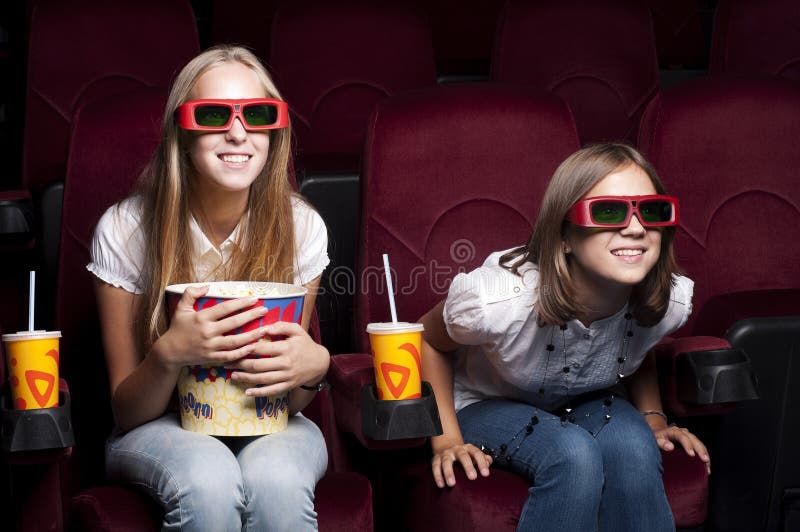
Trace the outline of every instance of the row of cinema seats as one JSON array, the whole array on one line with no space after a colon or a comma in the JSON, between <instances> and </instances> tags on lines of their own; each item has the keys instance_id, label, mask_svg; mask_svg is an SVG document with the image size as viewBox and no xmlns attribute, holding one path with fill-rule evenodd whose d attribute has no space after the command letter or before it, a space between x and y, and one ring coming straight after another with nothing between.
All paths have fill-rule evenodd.
<instances>
[{"instance_id":1,"label":"row of cinema seats","mask_svg":"<svg viewBox=\"0 0 800 532\"><path fill-rule=\"evenodd\" d=\"M643 127L659 130L655 124L667 125L669 117L684 109L684 121L694 120L692 128L683 123L676 132L664 133L661 143L647 144L648 134L639 133L639 144L654 159L670 190L685 200L688 196L698 202L697 208L710 208L699 212L706 213L686 222L678 241L679 258L698 282L696 309L707 307L713 310L699 312L691 332L721 335L733 319L757 314L797 314L794 290L797 290L797 248L790 245L778 247L770 244L747 254L747 245L768 242L775 215L784 227L789 227L798 209L798 198L790 196L789 177L785 174L797 157L797 144L789 144L783 153L776 147L786 146L786 139L799 139L790 119L788 123L780 118L792 119L796 123L796 101L777 89L772 92L756 84L736 90L734 82L704 80L676 88L658 97L646 114ZM476 103L496 97L500 103L511 97L497 94L495 84L466 85L458 89L457 87L432 88L409 92L404 96L399 88L396 96L380 104L380 110L399 104L401 112L412 108L401 104L406 99L414 100L421 110L409 112L409 120L398 120L390 145L403 146L395 156L411 153L412 149L427 157L420 164L409 164L410 159L396 168L406 168L395 176L400 184L413 177L439 188L425 195L418 184L406 192L391 188L385 189L373 176L386 174L392 165L381 160L388 152L380 151L375 143L379 133L373 120L367 144L371 149L364 153L363 171L365 179L361 182L362 198L370 198L370 194L378 194L379 200L362 206L362 237L352 238L352 230L337 233L340 237L333 242L339 246L334 253L349 252L355 257L355 243L371 241L366 238L367 220L375 223L388 247L394 238L409 248L391 251L395 268L399 271L410 271L405 264L413 258L419 261L419 265L430 264L431 256L443 265L448 265L454 274L459 268L470 269L480 262L486 251L520 241L519 235L528 232L534 216L538 197L531 187L531 195L523 200L514 197L513 210L518 214L496 213L494 209L505 203L508 197L502 197L493 203L484 201L492 195L480 195L477 188L466 187L467 177L480 168L483 174L474 174L486 181L492 193L498 188L498 184L517 178L523 185L532 179L546 179L556 165L531 159L526 166L511 163L505 173L497 169L503 168L499 155L499 148L517 137L525 138L524 129L518 135L504 132L510 127L503 122L511 118L508 110L489 106L480 112ZM86 261L85 245L95 220L92 217L121 195L140 160L132 153L125 152L115 157L112 150L89 151L86 160L78 156L99 138L105 138L99 133L89 133L83 144L74 142L82 129L75 123L70 143L69 136L64 136L62 161L67 160L66 150L69 150L70 170L65 172L67 189L71 185L89 187L72 193L73 211L77 203L81 220L77 227L68 226L69 213L64 213L65 229L59 231L57 227L50 237L58 240L61 235L61 267L56 287L59 293L56 324L77 340L95 337L91 329L83 330L76 327L94 326L93 302L84 299L89 292L79 292L77 280L88 283L81 268ZM40 101L40 115L57 101L67 102L58 113L66 126L61 128L58 122L48 122L53 139L58 139L58 129L69 131L73 111L83 104L84 113L99 113L105 120L113 120L101 126L115 134L104 136L128 138L120 136L119 123L135 123L136 116L120 115L113 100L105 96L105 86L111 92L126 92L128 98L139 91L149 92L138 87L152 85L155 92L163 95L165 89L157 87L168 84L168 80L150 81L141 75L123 74L119 70L110 78L101 68L96 68L84 49L71 53L63 47L74 40L63 40L57 55L50 46L50 55L44 53L46 46L36 48L42 51L43 74L29 76L29 80L51 80L35 86L29 102ZM68 375L73 392L75 420L79 440L76 450L83 458L80 469L84 476L83 485L92 485L98 481L102 465L96 459L101 453L103 440L109 419L107 411L99 416L106 421L97 424L91 413L97 404L108 405L105 374L98 345L64 345L65 374ZM380 510L378 520L393 519L399 515L399 520L417 517L402 507L403 499L393 496L389 480L380 483L380 478L399 479L398 482L412 482L423 490L415 492L425 507L435 500L439 506L441 494L420 495L429 487L422 476L398 476L390 471L385 475L376 475L375 471L383 471L385 455L366 453L355 445L353 438L345 435L344 447L339 446L335 431L328 433L330 441L337 444L331 453L342 458L345 470L348 460L363 471L369 472L376 486L375 508ZM111 42L115 37L122 37L119 47L93 47L97 53L112 51L115 58L123 57L137 61L124 45L131 39L117 28L113 16L124 4L105 10L99 4L93 5L91 13L82 13L85 25L81 27L91 45L94 25L107 30L103 42ZM339 308L337 314L328 312L332 309L320 309L324 323L325 313L348 326L355 320L358 335L352 340L357 349L364 351L363 324L371 320L382 319L383 304L376 300L372 305L368 297L374 297L374 293L365 294L354 288L352 293L359 293L359 300L349 316L349 311ZM331 198L328 192L341 193L350 184L352 193L343 198L350 203L358 205L358 179L353 179L352 174L338 174L334 179L314 175L301 184L301 190L309 196L317 192L316 198ZM414 318L441 296L441 291L423 291L406 296L399 304L404 315ZM457 142L458 137L449 129L453 124L447 125L452 117L442 121L440 113L446 113L451 101L458 114L471 122L455 130L471 129L484 143ZM438 210L436 216L431 217L416 208L420 197L441 199L445 191L451 195L452 190L464 190L465 195L461 202L448 208L432 201L427 207ZM683 515L679 521L684 526L702 522L702 498L684 497L685 507L676 509L676 515ZM405 222L393 225L387 219L388 214L396 215L398 197L414 206L414 216L428 221L408 227L406 213ZM191 12L184 9L172 13L168 32L154 32L154 34L173 37L180 32L175 28L184 27L189 31L194 28ZM166 43L158 44L158 54L148 53L148 69L161 62L176 70L186 60L167 57L167 52L175 49ZM339 359L334 370L349 379L366 377L358 357ZM471 499L455 494L443 503L456 505L457 512L433 512L437 518L468 519L469 505L457 506ZM178 6L180 2L139 2L144 18L140 25L147 24L152 28L159 18L152 15L164 6ZM70 75L82 76L82 68L71 67L66 58L81 57L80 67L90 68L90 76L96 83L53 82L53 80L70 79ZM337 408L341 425L357 433L357 412ZM333 389L339 405L348 405L348 395L359 386L346 382ZM735 223L740 212L748 212L748 202L754 202L756 212L770 212L770 215L759 219L748 218L746 224ZM79 499L84 505L75 507L91 514L92 509L105 509L103 496L93 503L92 492ZM93 88L82 96L55 96L46 91L75 86ZM501 487L498 492L479 486L475 496L494 501L502 494L513 492L510 488ZM79 21L66 24L63 21L78 12L74 8L55 11L54 19L66 28L74 28ZM526 153L531 145L543 145L543 150L551 149L543 139L528 144L508 144L517 147L511 160L517 164L520 153ZM432 134L439 129L437 137L442 139L430 146L419 141L423 125L432 129ZM685 176L686 182L702 188L685 190L674 189L670 174ZM422 463L419 455L424 454L424 448L418 448L416 451L397 451L407 462ZM457 240L466 240L474 247L467 246L467 255L454 256L451 248ZM370 257L364 247L359 250L359 272L365 265L374 265L377 255ZM788 101L784 107L777 107L775 116L764 114L764 102ZM748 131L747 117L763 116L763 121L749 125L750 131L758 134L742 138L735 137L735 133ZM345 222L357 226L356 209L343 207L346 203L336 205L349 218ZM52 143L25 153L38 154L42 157L59 151ZM45 6L65 5L41 0L39 15L31 20L49 20ZM89 15L106 13L109 17L104 24L88 24ZM192 50L183 52L188 58L198 50L196 35L188 39L185 36L179 41L196 43L191 45ZM498 514L505 515L508 524L515 514L502 505L503 501L497 503ZM685 164L674 153L693 153L694 167ZM528 128L541 128L541 132L547 133L546 118L528 124ZM684 482L673 483L672 493L695 493L686 489ZM714 109L712 105L704 116L695 111L704 105L719 101L722 106ZM84 198L97 196L99 206L84 209ZM661 155L661 145L666 139L684 143L672 146ZM45 31L32 23L31 35L45 39ZM124 161L128 170L100 166L101 160L113 165ZM466 154L484 154L479 158L469 155L470 164L455 165ZM57 76L45 69L63 65L67 68ZM730 261L731 248L747 255ZM329 344L339 341L341 330L334 330L337 336L325 338ZM320 203L320 210L326 215L337 210ZM763 303L763 290L771 290L768 303ZM83 178L88 172L97 172L95 181ZM373 99L366 112L375 104L374 91L364 90ZM493 220L475 229L475 220ZM347 35L344 33L326 42L328 46ZM474 165L475 159L490 165L487 169ZM785 372L786 383L796 378L790 371ZM121 179L116 185L108 182L108 175ZM769 511L780 497L770 497ZM153 105L155 121L159 115L160 107ZM62 261L72 261L73 268L69 271ZM98 111L91 111L93 104L91 102L98 99ZM482 111L487 120L477 120L474 118ZM574 137L569 149L577 147L579 141ZM69 322L77 317L89 317L81 322ZM334 226L339 220L327 218L330 226ZM780 419L771 419L772 426L779 426ZM325 24L314 27L319 32L325 30ZM429 513L419 513L420 519L430 517ZM417 240L412 246L407 240L413 236ZM583 49L597 50L597 43ZM723 133L734 135L721 141ZM749 449L751 457L760 448ZM33 146L33 139L26 140L26 145ZM294 28L299 31L305 26L302 23ZM791 68L784 68L783 74L791 73ZM729 188L719 185L720 182L728 182ZM96 192L107 189L108 196ZM744 202L743 210L739 210L738 202ZM444 524L458 529L454 522ZM513 494L506 502L513 505ZM463 239L456 239L452 235L464 235ZM43 226L51 226L50 222L42 221ZM437 147L441 152L427 152ZM473 126L476 122L481 124L480 129ZM722 1L717 13L722 13ZM54 208L59 207L60 201L54 203ZM705 199L715 197L714 203ZM81 161L88 170L77 164ZM517 222L509 223L508 216ZM739 233L731 233L733 226ZM473 230L479 237L471 237ZM730 449L731 441L723 449ZM675 509L675 495L671 497ZM389 115L394 120L400 115ZM363 513L352 513L363 518ZM86 365L86 359L95 363ZM354 257L349 259L355 267ZM493 499L488 492L496 493ZM53 176L60 172L53 169ZM782 61L785 67L790 61ZM298 77L308 72L299 72ZM371 23L360 23L370 27ZM426 232L426 228L437 231ZM403 227L403 233L396 228ZM468 194L476 194L470 199ZM24 297L16 298L24 302Z\"/></svg>"},{"instance_id":2,"label":"row of cinema seats","mask_svg":"<svg viewBox=\"0 0 800 532\"><path fill-rule=\"evenodd\" d=\"M715 437L710 513L708 479L701 464L678 452L664 455L664 481L678 527L688 530L723 522L745 527L718 530L777 530L782 518L780 500L800 484L796 454L786 444L798 436L789 421L798 397L782 393L798 383L798 369L789 358L751 348L755 364L771 384L745 414L762 429L779 438L775 446L765 446L756 435L739 433L741 410L683 403L670 382L678 353L727 347L720 335L737 319L755 316L800 315L800 248L776 236L775 227L791 227L800 212L800 200L793 170L800 162L800 86L782 80L698 79L660 95L645 111L638 143L660 172L668 190L683 200L683 220L676 239L678 259L697 282L694 319L677 336L660 347L665 405L682 418L716 413L726 420ZM422 89L395 95L379 103L370 121L362 169L358 273L380 263L380 253L389 252L397 277L399 314L412 320L445 295L440 279L477 266L489 251L522 242L531 229L546 182L559 162L579 146L575 123L565 103L548 92L496 83L472 83ZM57 326L64 334L60 366L70 386L77 443L73 459L60 464L62 473L79 468L82 492L69 491L63 477L55 477L52 494L63 497L69 523L77 530L155 530L159 516L154 505L129 488L103 485L101 449L111 423L108 394L89 274L84 271L92 229L103 210L126 193L155 143L165 96L163 90L145 88L87 103L76 114L69 149L57 287ZM371 529L373 513L378 530L512 530L528 491L523 479L495 469L490 478L471 483L461 476L455 489L437 490L429 477L425 441L376 442L362 435L358 397L361 387L372 380L371 359L366 354L340 354L333 357L330 393L321 394L310 414L324 428L331 456L331 469L316 490L321 530ZM356 327L362 331L367 322L389 319L382 288L365 284L357 286ZM786 472L780 479L757 477L742 459L782 464ZM798 350L798 323L794 321L788 350ZM367 341L361 334L357 351L368 353ZM47 518L46 505L28 519ZM737 485L732 470L752 484ZM417 284L408 291L411 271ZM758 528L769 519L774 528Z\"/></svg>"}]
</instances>

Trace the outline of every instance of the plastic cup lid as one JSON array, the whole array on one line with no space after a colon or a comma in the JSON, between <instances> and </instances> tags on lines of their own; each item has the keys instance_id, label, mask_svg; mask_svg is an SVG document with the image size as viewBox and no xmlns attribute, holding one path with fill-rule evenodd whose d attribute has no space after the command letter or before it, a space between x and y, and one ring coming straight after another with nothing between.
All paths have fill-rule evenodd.
<instances>
[{"instance_id":1,"label":"plastic cup lid","mask_svg":"<svg viewBox=\"0 0 800 532\"><path fill-rule=\"evenodd\" d=\"M420 332L424 331L424 325L417 323L399 322L395 323L391 322L385 322L381 323L371 323L367 325L366 332L372 334L390 334L401 333Z\"/></svg>"},{"instance_id":2,"label":"plastic cup lid","mask_svg":"<svg viewBox=\"0 0 800 532\"><path fill-rule=\"evenodd\" d=\"M33 331L20 331L16 333L2 335L2 341L18 341L40 339L62 338L61 331L55 331L35 330Z\"/></svg>"}]
</instances>

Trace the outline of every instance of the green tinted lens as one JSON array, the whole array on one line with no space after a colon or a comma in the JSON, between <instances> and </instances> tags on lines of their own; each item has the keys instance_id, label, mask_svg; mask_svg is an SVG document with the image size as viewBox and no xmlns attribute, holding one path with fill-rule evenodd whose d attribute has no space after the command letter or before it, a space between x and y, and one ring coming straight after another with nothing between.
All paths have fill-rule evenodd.
<instances>
[{"instance_id":1,"label":"green tinted lens","mask_svg":"<svg viewBox=\"0 0 800 532\"><path fill-rule=\"evenodd\" d=\"M243 111L244 118L248 125L253 126L268 126L276 123L278 113L277 106L265 104L256 104L246 106Z\"/></svg>"},{"instance_id":2,"label":"green tinted lens","mask_svg":"<svg viewBox=\"0 0 800 532\"><path fill-rule=\"evenodd\" d=\"M201 126L210 127L221 127L227 124L231 115L231 110L228 106L210 105L203 105L195 108L194 116L197 124Z\"/></svg>"},{"instance_id":3,"label":"green tinted lens","mask_svg":"<svg viewBox=\"0 0 800 532\"><path fill-rule=\"evenodd\" d=\"M624 222L627 216L628 208L628 204L624 202L606 201L602 201L591 204L591 210L592 220L598 224L616 224Z\"/></svg>"},{"instance_id":4,"label":"green tinted lens","mask_svg":"<svg viewBox=\"0 0 800 532\"><path fill-rule=\"evenodd\" d=\"M644 222L654 223L667 222L672 220L672 206L669 202L661 200L656 200L652 201L647 201L639 204L639 210Z\"/></svg>"}]
</instances>

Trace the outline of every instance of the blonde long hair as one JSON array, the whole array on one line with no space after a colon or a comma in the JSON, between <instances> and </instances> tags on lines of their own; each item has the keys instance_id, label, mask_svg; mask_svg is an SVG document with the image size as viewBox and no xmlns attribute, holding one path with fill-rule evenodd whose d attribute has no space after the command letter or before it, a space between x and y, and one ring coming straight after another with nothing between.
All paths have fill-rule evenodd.
<instances>
[{"instance_id":1,"label":"blonde long hair","mask_svg":"<svg viewBox=\"0 0 800 532\"><path fill-rule=\"evenodd\" d=\"M576 291L563 244L568 225L565 218L570 207L582 198L597 183L611 173L630 164L640 167L648 176L659 194L664 194L664 188L654 169L638 151L629 145L617 143L607 143L587 146L568 157L556 170L546 190L534 229L526 245L510 251L500 258L500 263L516 274L520 266L526 262L532 262L538 266L539 279L537 288L538 296L536 307L541 324L560 325L588 311L576 299ZM634 287L630 299L633 314L640 325L651 326L663 319L669 302L672 284L672 274L680 271L675 259L673 249L674 227L661 228L662 234L659 259L642 282Z\"/></svg>"},{"instance_id":2,"label":"blonde long hair","mask_svg":"<svg viewBox=\"0 0 800 532\"><path fill-rule=\"evenodd\" d=\"M144 292L136 312L135 328L146 352L166 328L165 287L170 284L196 281L192 256L192 243L190 235L190 200L192 188L192 174L188 151L192 133L179 128L173 118L176 108L187 100L198 78L213 67L228 63L237 62L252 70L258 77L268 97L282 98L269 75L254 54L241 47L221 45L209 49L197 56L182 69L172 86L164 113L161 140L142 175L138 192L142 202L142 228L145 244L145 253L141 281ZM224 275L232 280L293 282L294 232L291 201L293 192L288 175L291 129L271 130L269 156L263 170L250 187L247 207L249 215L242 218L237 245L238 249L225 266Z\"/></svg>"}]
</instances>

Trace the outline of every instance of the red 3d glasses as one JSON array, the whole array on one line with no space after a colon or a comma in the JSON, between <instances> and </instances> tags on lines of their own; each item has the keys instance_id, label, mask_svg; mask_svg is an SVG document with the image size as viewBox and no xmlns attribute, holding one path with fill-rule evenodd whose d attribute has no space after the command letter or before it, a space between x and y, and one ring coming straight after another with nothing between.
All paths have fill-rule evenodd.
<instances>
[{"instance_id":1,"label":"red 3d glasses","mask_svg":"<svg viewBox=\"0 0 800 532\"><path fill-rule=\"evenodd\" d=\"M645 227L657 227L674 226L679 224L679 206L677 198L665 195L640 195L638 196L601 196L588 198L577 202L571 207L566 216L567 221L579 226L594 228L621 228L629 226L632 215L636 215L641 225Z\"/></svg>"},{"instance_id":2,"label":"red 3d glasses","mask_svg":"<svg viewBox=\"0 0 800 532\"><path fill-rule=\"evenodd\" d=\"M185 102L176 109L175 118L178 125L183 129L201 131L225 131L231 129L234 119L238 117L246 130L258 131L284 128L288 126L288 104L281 100L269 98L256 98L254 99L198 99Z\"/></svg>"}]
</instances>

